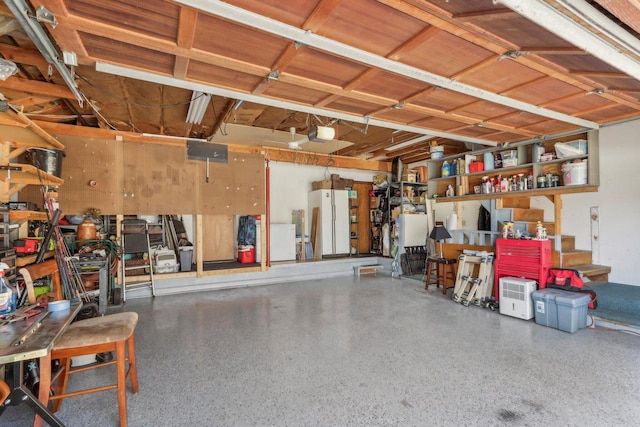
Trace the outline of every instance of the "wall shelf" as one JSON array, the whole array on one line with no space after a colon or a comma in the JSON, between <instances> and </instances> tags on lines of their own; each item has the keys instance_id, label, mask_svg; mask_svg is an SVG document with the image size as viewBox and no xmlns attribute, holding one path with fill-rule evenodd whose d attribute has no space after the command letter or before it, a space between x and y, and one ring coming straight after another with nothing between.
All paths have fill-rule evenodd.
<instances>
[{"instance_id":1,"label":"wall shelf","mask_svg":"<svg viewBox=\"0 0 640 427\"><path fill-rule=\"evenodd\" d=\"M0 173L0 202L6 203L21 190L28 185L36 185L59 186L63 184L65 180L40 170L33 165L10 162L31 148L42 148L52 150L63 150L65 146L43 130L22 113L10 110L0 114L0 130L3 136L2 149L0 155L0 167L4 168Z\"/></svg>"},{"instance_id":2,"label":"wall shelf","mask_svg":"<svg viewBox=\"0 0 640 427\"><path fill-rule=\"evenodd\" d=\"M593 130L588 132L544 141L528 141L512 144L508 147L493 147L471 152L430 160L427 165L429 175L428 184L428 197L437 202L452 202L472 200L495 199L519 197L548 196L573 193L594 192L598 191L599 181L599 168L598 132ZM445 161L451 163L469 159L474 156L478 161L482 161L485 154L495 152L512 155L517 154L517 164L505 167L477 172L454 174L444 177L440 176L442 166ZM562 166L566 163L574 163L579 161L586 162L585 173L587 181L583 184L571 184L548 187L538 188L536 178L549 174L563 176ZM482 188L482 178L486 176L493 178L501 175L503 179L508 179L521 174L527 176L533 175L534 181L534 188L523 190L515 190L499 192L477 193L475 187ZM533 148L535 143L542 142L546 153L555 152L555 143L573 141L577 139L586 139L587 153L544 161L533 161ZM456 192L454 196L446 197L445 192L450 184Z\"/></svg>"},{"instance_id":3,"label":"wall shelf","mask_svg":"<svg viewBox=\"0 0 640 427\"><path fill-rule=\"evenodd\" d=\"M42 171L31 165L24 164L10 163L8 168L19 168L19 170L0 170L0 187L1 189L0 202L7 203L11 197L28 185L38 185L59 186L63 184L64 180Z\"/></svg>"}]
</instances>

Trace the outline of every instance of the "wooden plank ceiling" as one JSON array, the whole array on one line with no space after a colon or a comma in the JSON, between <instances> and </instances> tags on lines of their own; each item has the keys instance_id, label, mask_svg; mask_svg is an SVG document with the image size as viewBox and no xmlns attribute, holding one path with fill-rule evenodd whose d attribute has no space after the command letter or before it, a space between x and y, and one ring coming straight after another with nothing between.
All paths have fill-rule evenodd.
<instances>
[{"instance_id":1,"label":"wooden plank ceiling","mask_svg":"<svg viewBox=\"0 0 640 427\"><path fill-rule=\"evenodd\" d=\"M329 125L336 129L336 154L385 160L400 155L405 163L428 159L430 143L445 145L447 154L468 150L472 141L493 145L570 132L640 116L640 81L492 0L296 0L253 0L201 1L191 8L190 1L64 0L30 0L32 12L42 5L56 17L57 26L41 23L59 50L76 53L79 65L74 68L76 83L86 99L82 108L55 69L47 63L4 5L0 55L19 64L19 73L0 83L0 93L37 123L54 122L71 125L242 143L231 124L282 131L250 143L285 148L291 126L296 129L295 140L305 135L309 125ZM589 2L634 37L638 32L637 3L620 0L599 0ZM214 94L200 125L184 122L194 88ZM99 71L100 63L143 72L140 79ZM436 135L416 143L402 144L424 135Z\"/></svg>"}]
</instances>

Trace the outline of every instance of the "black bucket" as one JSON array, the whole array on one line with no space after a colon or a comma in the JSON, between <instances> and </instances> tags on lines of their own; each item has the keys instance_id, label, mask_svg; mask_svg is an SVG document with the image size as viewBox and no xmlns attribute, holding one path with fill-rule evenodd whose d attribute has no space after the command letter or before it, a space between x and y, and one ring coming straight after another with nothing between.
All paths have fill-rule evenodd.
<instances>
[{"instance_id":1,"label":"black bucket","mask_svg":"<svg viewBox=\"0 0 640 427\"><path fill-rule=\"evenodd\" d=\"M39 169L47 173L61 178L62 170L62 161L65 156L64 152L59 150L55 150L38 148L30 149L30 155L32 164Z\"/></svg>"}]
</instances>

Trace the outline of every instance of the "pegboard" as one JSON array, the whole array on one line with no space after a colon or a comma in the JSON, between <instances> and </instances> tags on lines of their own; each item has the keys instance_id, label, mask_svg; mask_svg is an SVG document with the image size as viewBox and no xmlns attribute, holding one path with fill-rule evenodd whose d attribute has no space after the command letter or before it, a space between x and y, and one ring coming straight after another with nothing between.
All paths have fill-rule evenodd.
<instances>
[{"instance_id":1,"label":"pegboard","mask_svg":"<svg viewBox=\"0 0 640 427\"><path fill-rule=\"evenodd\" d=\"M117 214L122 212L121 182L122 158L122 141L70 138L64 140L65 148L65 157L62 163L62 176L64 183L59 189L59 202L61 211L65 214L82 214L92 207L98 209L104 214Z\"/></svg>"},{"instance_id":2,"label":"pegboard","mask_svg":"<svg viewBox=\"0 0 640 427\"><path fill-rule=\"evenodd\" d=\"M258 154L238 153L230 152L228 164L210 163L209 172L209 183L206 182L206 161L200 161L201 165L199 168L202 172L200 178L200 209L202 214L229 215L240 214L244 215L264 213L265 200L264 169L264 158Z\"/></svg>"},{"instance_id":3,"label":"pegboard","mask_svg":"<svg viewBox=\"0 0 640 427\"><path fill-rule=\"evenodd\" d=\"M124 143L123 170L123 185L122 189L123 209L123 214L175 214L198 213L197 185L198 181L198 162L187 160L186 147L180 147L165 145L134 143Z\"/></svg>"},{"instance_id":4,"label":"pegboard","mask_svg":"<svg viewBox=\"0 0 640 427\"><path fill-rule=\"evenodd\" d=\"M209 183L206 182L206 162L202 160L188 160L185 146L139 143L129 143L115 140L83 139L74 137L64 139L66 157L62 166L62 177L65 181L59 190L59 202L63 214L82 214L90 208L99 209L102 214L186 214L243 215L264 213L265 206L264 175L264 157L259 154L229 152L229 162L225 164L211 162L209 169ZM37 200L39 194L31 189L23 194Z\"/></svg>"}]
</instances>

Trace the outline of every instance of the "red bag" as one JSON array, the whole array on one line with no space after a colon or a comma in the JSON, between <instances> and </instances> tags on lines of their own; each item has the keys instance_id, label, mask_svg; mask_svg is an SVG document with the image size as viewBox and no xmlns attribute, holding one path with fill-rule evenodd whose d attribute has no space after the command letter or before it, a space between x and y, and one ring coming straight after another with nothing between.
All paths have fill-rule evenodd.
<instances>
[{"instance_id":1,"label":"red bag","mask_svg":"<svg viewBox=\"0 0 640 427\"><path fill-rule=\"evenodd\" d=\"M589 295L591 300L588 306L589 309L593 309L597 308L597 295L595 291L585 286L579 271L574 269L549 268L549 275L547 280L546 287L569 291L585 293Z\"/></svg>"}]
</instances>

